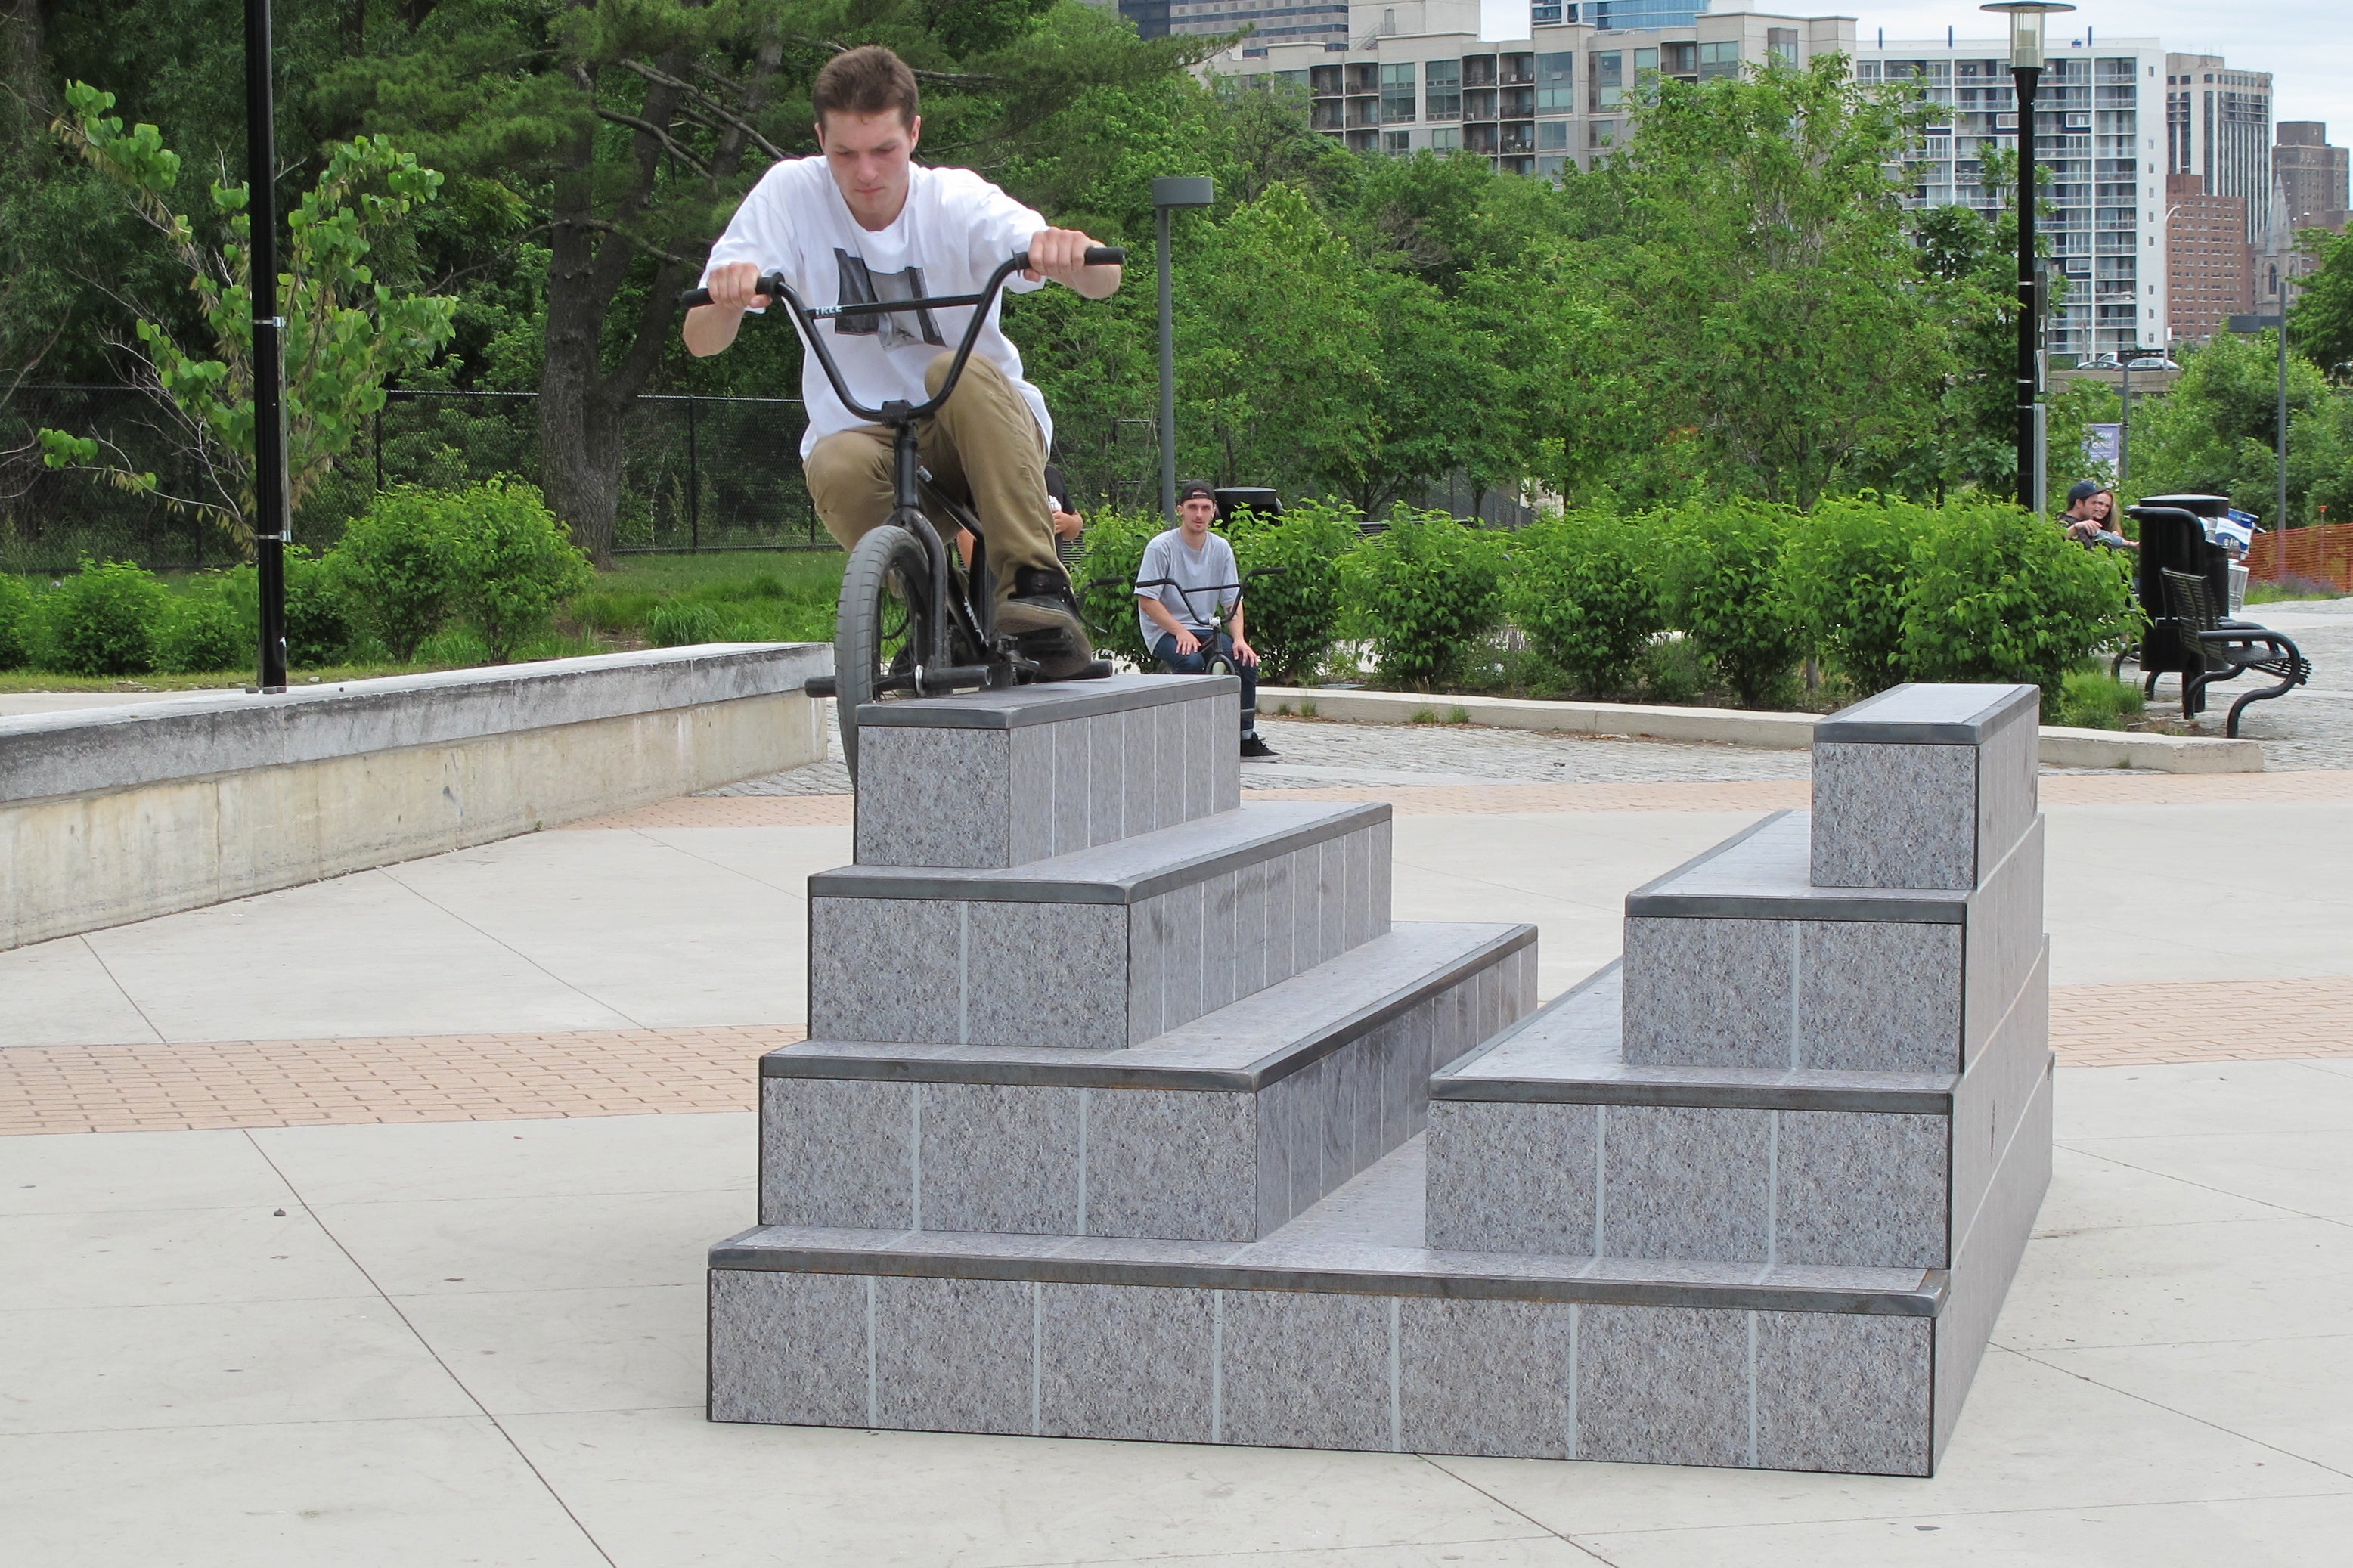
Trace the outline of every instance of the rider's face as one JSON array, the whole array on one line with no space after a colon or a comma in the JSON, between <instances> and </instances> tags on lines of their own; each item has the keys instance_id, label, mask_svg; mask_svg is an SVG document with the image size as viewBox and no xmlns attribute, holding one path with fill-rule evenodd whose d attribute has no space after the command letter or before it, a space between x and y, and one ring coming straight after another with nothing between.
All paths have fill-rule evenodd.
<instances>
[{"instance_id":1,"label":"rider's face","mask_svg":"<svg viewBox=\"0 0 2353 1568\"><path fill-rule=\"evenodd\" d=\"M920 138L921 119L904 121L894 110L871 115L834 111L822 116L816 132L830 172L854 217L865 227L881 228L896 220L904 205L910 184L909 162Z\"/></svg>"},{"instance_id":2,"label":"rider's face","mask_svg":"<svg viewBox=\"0 0 2353 1568\"><path fill-rule=\"evenodd\" d=\"M1207 531L1215 516L1216 509L1214 501L1207 498L1192 498L1181 503L1178 511L1180 521L1187 534L1197 538Z\"/></svg>"}]
</instances>

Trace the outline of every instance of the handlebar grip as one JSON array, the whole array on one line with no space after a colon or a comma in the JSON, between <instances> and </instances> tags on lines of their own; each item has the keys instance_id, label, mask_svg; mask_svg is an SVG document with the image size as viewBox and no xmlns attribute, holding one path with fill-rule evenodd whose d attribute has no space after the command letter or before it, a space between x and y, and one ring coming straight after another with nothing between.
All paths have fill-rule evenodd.
<instances>
[{"instance_id":1,"label":"handlebar grip","mask_svg":"<svg viewBox=\"0 0 2353 1568\"><path fill-rule=\"evenodd\" d=\"M709 305L713 302L708 288L698 287L682 291L680 297L681 306L691 309ZM757 281L756 291L773 301L781 296L783 280L780 275L763 275Z\"/></svg>"},{"instance_id":2,"label":"handlebar grip","mask_svg":"<svg viewBox=\"0 0 2353 1568\"><path fill-rule=\"evenodd\" d=\"M1123 265L1126 258L1126 250L1122 247L1097 246L1089 247L1083 255L1082 263L1088 267ZM1026 250L1010 258L1015 270L1031 270L1029 254Z\"/></svg>"}]
</instances>

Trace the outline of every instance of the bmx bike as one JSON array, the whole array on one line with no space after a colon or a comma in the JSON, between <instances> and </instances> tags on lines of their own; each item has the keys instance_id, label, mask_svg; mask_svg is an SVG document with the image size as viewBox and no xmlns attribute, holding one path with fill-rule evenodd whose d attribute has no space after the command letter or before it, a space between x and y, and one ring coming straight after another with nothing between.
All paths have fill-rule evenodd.
<instances>
[{"instance_id":1,"label":"bmx bike","mask_svg":"<svg viewBox=\"0 0 2353 1568\"><path fill-rule=\"evenodd\" d=\"M985 688L1007 688L1039 679L1041 665L1018 637L997 631L995 596L980 521L969 507L937 489L920 463L917 426L952 396L992 307L1009 276L1029 267L1027 251L1009 257L976 293L809 307L780 275L763 275L756 291L782 304L840 401L854 415L889 427L892 437L894 500L884 523L863 535L849 554L837 616L834 675L807 682L810 696L836 698L845 757L854 784L857 774L859 711L867 702ZM817 325L822 320L970 307L972 313L936 394L918 404L894 398L871 407L853 397ZM1083 256L1086 266L1120 265L1126 256L1121 247L1093 247ZM968 568L944 541L966 529L976 543ZM689 308L712 303L707 289L695 288L681 297ZM1097 659L1076 679L1101 679L1112 674L1108 662Z\"/></svg>"},{"instance_id":2,"label":"bmx bike","mask_svg":"<svg viewBox=\"0 0 2353 1568\"><path fill-rule=\"evenodd\" d=\"M1229 591L1236 593L1238 604L1247 594L1249 585L1262 578L1284 574L1288 567L1262 567L1241 574L1240 583L1188 587L1171 578L1138 580L1133 585L1140 597L1143 590L1158 587L1175 588L1187 605L1189 618L1198 618L1208 630L1198 637L1204 659L1203 674L1229 675L1237 672L1217 596ZM1115 576L1092 579L1088 584L1090 589L1114 588L1126 583L1124 578ZM1198 616L1192 600L1196 594L1211 595L1209 614Z\"/></svg>"}]
</instances>

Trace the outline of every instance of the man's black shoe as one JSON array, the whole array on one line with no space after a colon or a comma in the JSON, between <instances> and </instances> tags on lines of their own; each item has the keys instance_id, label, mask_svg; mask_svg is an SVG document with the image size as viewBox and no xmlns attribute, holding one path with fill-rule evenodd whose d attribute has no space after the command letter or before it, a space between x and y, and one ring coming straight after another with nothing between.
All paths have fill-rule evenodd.
<instances>
[{"instance_id":1,"label":"man's black shoe","mask_svg":"<svg viewBox=\"0 0 2353 1568\"><path fill-rule=\"evenodd\" d=\"M1259 736L1254 732L1241 737L1240 753L1244 760L1272 760L1279 755Z\"/></svg>"},{"instance_id":2,"label":"man's black shoe","mask_svg":"<svg viewBox=\"0 0 2353 1568\"><path fill-rule=\"evenodd\" d=\"M999 607L996 622L999 630L1012 636L1021 652L1039 662L1041 678L1050 680L1077 679L1090 672L1094 653L1067 576L1059 571L1025 566L1015 573L1013 594Z\"/></svg>"}]
</instances>

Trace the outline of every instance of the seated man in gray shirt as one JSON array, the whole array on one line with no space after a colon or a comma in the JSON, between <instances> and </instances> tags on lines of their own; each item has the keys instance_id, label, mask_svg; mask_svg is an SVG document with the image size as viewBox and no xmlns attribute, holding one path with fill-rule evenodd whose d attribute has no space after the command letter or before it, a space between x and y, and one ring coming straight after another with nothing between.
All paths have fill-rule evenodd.
<instances>
[{"instance_id":1,"label":"seated man in gray shirt","mask_svg":"<svg viewBox=\"0 0 2353 1568\"><path fill-rule=\"evenodd\" d=\"M1143 640L1167 670L1176 673L1203 673L1212 654L1228 656L1241 683L1240 755L1246 759L1265 760L1276 755L1256 733L1255 700L1259 657L1248 643L1237 561L1229 542L1209 531L1217 508L1210 487L1196 481L1179 489L1179 527L1160 533L1146 545L1137 574L1136 596ZM1229 611L1229 631L1216 630L1213 615L1219 609Z\"/></svg>"}]
</instances>

